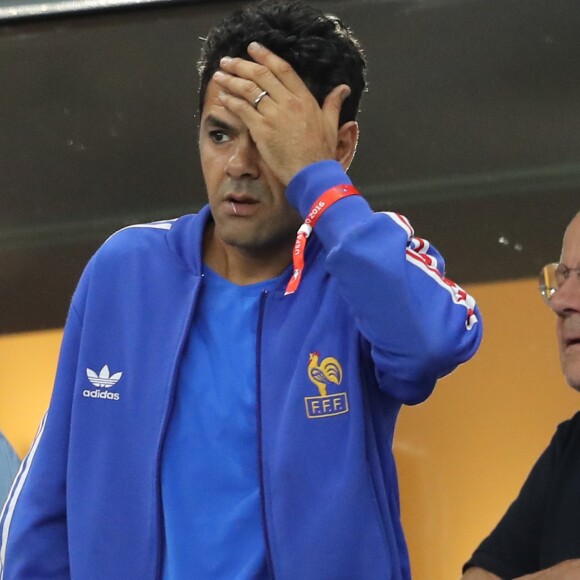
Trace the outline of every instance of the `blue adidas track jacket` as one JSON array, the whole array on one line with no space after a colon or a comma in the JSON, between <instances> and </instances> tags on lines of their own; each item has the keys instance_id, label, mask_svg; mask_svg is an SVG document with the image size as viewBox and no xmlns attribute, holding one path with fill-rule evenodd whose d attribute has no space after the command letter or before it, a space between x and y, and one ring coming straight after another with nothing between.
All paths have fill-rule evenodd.
<instances>
[{"instance_id":1,"label":"blue adidas track jacket","mask_svg":"<svg viewBox=\"0 0 580 580\"><path fill-rule=\"evenodd\" d=\"M471 296L442 276L443 260L426 241L416 237L404 216L373 212L361 196L353 196L336 203L323 215L307 245L305 271L297 293L283 295L292 268L280 288L262 296L256 346L260 484L268 563L272 577L278 580L409 579L408 555L400 522L398 489L392 446L395 423L401 404L418 404L430 395L437 379L471 357L481 341L480 315ZM161 455L181 357L201 284L201 248L203 229L210 216L207 206L199 214L125 229L112 236L91 259L75 292L66 325L51 404L14 484L1 516L0 557L2 579L146 580L160 578L164 529L160 487ZM316 199L330 187L350 181L337 162L317 162L297 175L286 190L289 199L305 217Z\"/></svg>"}]
</instances>

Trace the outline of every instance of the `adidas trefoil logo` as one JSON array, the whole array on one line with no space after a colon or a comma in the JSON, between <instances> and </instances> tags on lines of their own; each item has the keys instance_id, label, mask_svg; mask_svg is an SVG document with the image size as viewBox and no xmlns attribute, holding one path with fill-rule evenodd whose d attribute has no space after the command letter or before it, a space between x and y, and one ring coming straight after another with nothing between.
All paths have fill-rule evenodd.
<instances>
[{"instance_id":1,"label":"adidas trefoil logo","mask_svg":"<svg viewBox=\"0 0 580 580\"><path fill-rule=\"evenodd\" d=\"M123 372L117 372L111 376L109 371L108 365L104 365L99 374L97 376L96 372L89 368L86 369L86 373L89 380L94 386L99 387L110 388L119 381L122 376Z\"/></svg>"},{"instance_id":2,"label":"adidas trefoil logo","mask_svg":"<svg viewBox=\"0 0 580 580\"><path fill-rule=\"evenodd\" d=\"M92 391L87 389L83 390L83 397L115 400L120 400L120 394L116 392L112 392L99 390L101 388L109 389L115 385L121 378L123 374L122 372L117 372L111 375L108 365L104 365L98 374L93 370L89 368L86 369L86 374L88 379L93 386L98 388Z\"/></svg>"}]
</instances>

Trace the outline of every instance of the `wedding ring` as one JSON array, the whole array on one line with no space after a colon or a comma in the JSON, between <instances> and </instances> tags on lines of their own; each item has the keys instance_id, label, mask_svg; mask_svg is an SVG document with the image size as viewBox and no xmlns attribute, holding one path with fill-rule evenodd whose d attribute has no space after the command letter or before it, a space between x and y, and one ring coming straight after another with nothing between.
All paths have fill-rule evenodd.
<instances>
[{"instance_id":1,"label":"wedding ring","mask_svg":"<svg viewBox=\"0 0 580 580\"><path fill-rule=\"evenodd\" d=\"M264 97L268 95L268 92L265 90L263 90L254 101L253 103L254 109L258 110L257 109L257 108L260 102Z\"/></svg>"}]
</instances>

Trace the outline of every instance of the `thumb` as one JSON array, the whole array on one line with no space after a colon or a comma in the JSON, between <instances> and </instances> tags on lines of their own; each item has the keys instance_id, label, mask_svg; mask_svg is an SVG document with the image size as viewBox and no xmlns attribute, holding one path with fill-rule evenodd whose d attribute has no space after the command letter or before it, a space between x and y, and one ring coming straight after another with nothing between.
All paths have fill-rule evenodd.
<instances>
[{"instance_id":1,"label":"thumb","mask_svg":"<svg viewBox=\"0 0 580 580\"><path fill-rule=\"evenodd\" d=\"M337 127L339 120L342 104L351 93L350 86L343 84L334 88L326 97L323 104L322 109L329 122L331 122L333 126Z\"/></svg>"}]
</instances>

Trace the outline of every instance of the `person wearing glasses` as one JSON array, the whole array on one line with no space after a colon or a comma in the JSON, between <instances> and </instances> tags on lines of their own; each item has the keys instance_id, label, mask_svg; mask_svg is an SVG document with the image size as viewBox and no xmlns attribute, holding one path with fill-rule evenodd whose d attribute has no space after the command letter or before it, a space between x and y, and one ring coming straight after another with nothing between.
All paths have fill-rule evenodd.
<instances>
[{"instance_id":1,"label":"person wearing glasses","mask_svg":"<svg viewBox=\"0 0 580 580\"><path fill-rule=\"evenodd\" d=\"M518 496L489 536L481 543L463 569L463 580L523 579L530 580L571 580L580 578L580 412L559 426L551 442L531 471ZM556 333L562 370L568 384L580 392L580 211L570 223L564 235L560 263L544 266L539 277L540 292L556 316Z\"/></svg>"}]
</instances>

